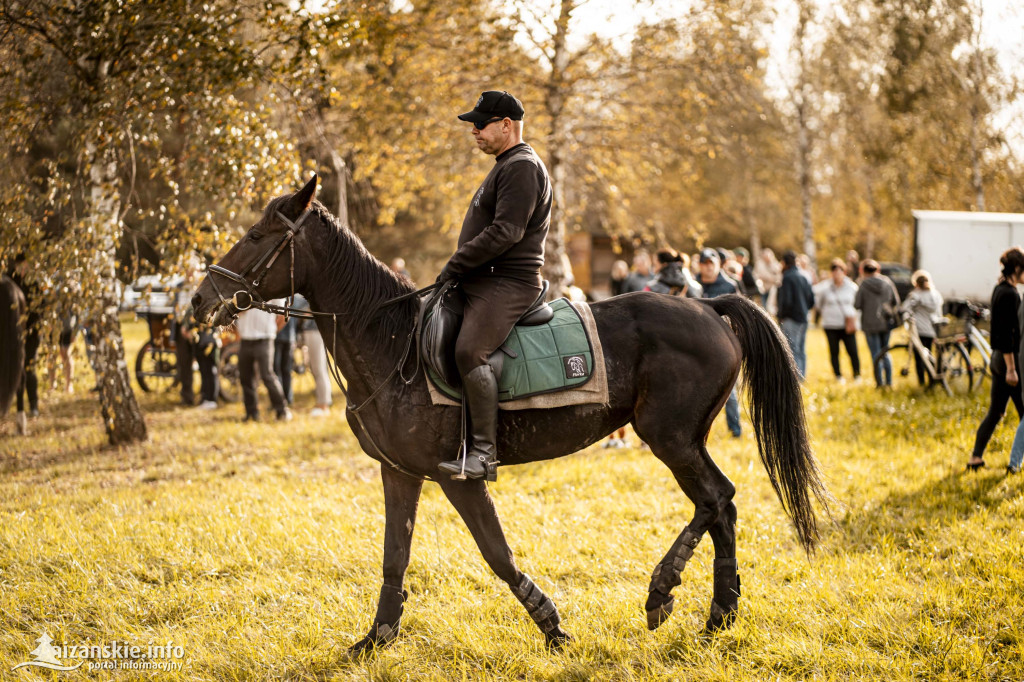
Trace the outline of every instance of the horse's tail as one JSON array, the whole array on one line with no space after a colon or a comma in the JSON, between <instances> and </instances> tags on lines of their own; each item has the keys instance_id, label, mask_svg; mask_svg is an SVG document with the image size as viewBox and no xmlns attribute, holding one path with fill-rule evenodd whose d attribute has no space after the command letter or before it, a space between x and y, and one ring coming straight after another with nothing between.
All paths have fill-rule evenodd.
<instances>
[{"instance_id":1,"label":"horse's tail","mask_svg":"<svg viewBox=\"0 0 1024 682\"><path fill-rule=\"evenodd\" d=\"M742 348L744 382L749 395L750 413L761 459L775 491L794 524L799 538L806 551L812 551L819 537L816 517L811 499L812 492L827 515L832 498L824 484L809 441L798 372L787 342L775 322L763 309L741 295L728 295L711 299L701 299L720 315L727 316Z\"/></svg>"},{"instance_id":2,"label":"horse's tail","mask_svg":"<svg viewBox=\"0 0 1024 682\"><path fill-rule=\"evenodd\" d=\"M22 316L25 311L26 305L23 293L14 281L4 275L0 280L0 347L5 349L0 355L0 417L6 414L19 386L24 365L24 336L22 332Z\"/></svg>"}]
</instances>

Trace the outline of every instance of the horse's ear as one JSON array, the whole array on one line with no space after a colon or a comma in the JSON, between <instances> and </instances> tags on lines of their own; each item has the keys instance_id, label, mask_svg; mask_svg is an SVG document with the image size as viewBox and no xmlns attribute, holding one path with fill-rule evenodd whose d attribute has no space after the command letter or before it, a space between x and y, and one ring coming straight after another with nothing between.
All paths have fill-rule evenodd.
<instances>
[{"instance_id":1,"label":"horse's ear","mask_svg":"<svg viewBox=\"0 0 1024 682\"><path fill-rule=\"evenodd\" d=\"M293 219L297 218L304 211L308 208L315 195L318 176L314 173L312 177L303 188L293 195L291 199L288 201L286 214Z\"/></svg>"}]
</instances>

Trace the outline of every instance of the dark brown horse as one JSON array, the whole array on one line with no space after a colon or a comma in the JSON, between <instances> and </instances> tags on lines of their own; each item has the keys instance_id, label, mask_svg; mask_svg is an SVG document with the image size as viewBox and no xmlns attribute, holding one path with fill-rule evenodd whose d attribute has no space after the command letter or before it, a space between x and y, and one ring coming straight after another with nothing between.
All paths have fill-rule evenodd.
<instances>
[{"instance_id":1,"label":"dark brown horse","mask_svg":"<svg viewBox=\"0 0 1024 682\"><path fill-rule=\"evenodd\" d=\"M773 321L755 305L739 296L694 300L638 292L593 304L592 308L603 347L610 389L609 402L552 409L501 412L498 449L503 467L559 457L584 449L629 422L695 505L695 514L654 570L645 606L651 630L670 615L680 574L704 533L710 534L715 550L713 596L706 629L717 630L734 620L740 592L735 550L734 486L712 460L706 448L708 433L743 367L751 405L750 412L762 461L803 546L810 551L817 539L817 524L811 498L828 499L808 442L798 376L788 347ZM368 252L356 236L338 222L315 199L316 176L301 191L271 201L261 219L211 270L193 298L196 319L226 325L238 310L226 299L242 288L259 301L302 292L315 310L335 314L316 318L325 342L348 385L348 421L365 453L381 461L386 513L383 582L377 612L369 633L351 648L358 653L391 641L397 633L407 594L402 588L423 479L434 478L467 525L488 564L522 603L552 646L566 641L555 605L516 565L484 481L454 481L437 475L437 465L457 452L460 436L460 409L432 405L424 375L405 351L418 314L415 300L381 305L413 290Z\"/></svg>"}]
</instances>

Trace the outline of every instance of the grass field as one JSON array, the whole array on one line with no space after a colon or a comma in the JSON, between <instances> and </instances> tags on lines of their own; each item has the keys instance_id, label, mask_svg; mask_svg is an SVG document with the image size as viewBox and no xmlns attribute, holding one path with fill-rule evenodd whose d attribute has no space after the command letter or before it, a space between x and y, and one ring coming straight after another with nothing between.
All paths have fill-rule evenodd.
<instances>
[{"instance_id":1,"label":"grass field","mask_svg":"<svg viewBox=\"0 0 1024 682\"><path fill-rule=\"evenodd\" d=\"M379 588L384 506L377 464L360 452L337 407L330 420L311 419L312 395L299 394L294 422L241 425L239 405L207 413L177 406L173 395L139 394L150 427L150 443L117 450L106 448L83 362L74 396L44 392L42 416L30 423L32 437L16 438L11 418L0 427L0 679L363 680L515 680L1024 679L1024 476L1004 476L1015 416L999 427L988 449L989 469L966 475L962 468L988 401L987 392L953 400L940 393L877 393L871 382L839 384L829 379L824 334L813 328L808 337L810 375L805 395L814 447L840 506L817 554L804 556L761 467L750 430L734 441L719 418L708 449L737 486L738 556L744 589L735 627L711 639L698 636L710 605L712 549L706 538L683 573L673 617L654 633L646 631L643 607L650 572L692 514L692 506L650 452L593 448L561 460L504 470L491 489L519 564L555 601L575 642L560 654L546 651L540 634L504 584L489 572L465 527L434 484L425 485L407 581L410 594L401 637L392 647L365 661L348 661L344 650L369 629ZM167 645L177 672L131 670L55 672L13 666L30 660L44 629L56 645ZM141 323L126 324L130 360L145 338Z\"/></svg>"}]
</instances>

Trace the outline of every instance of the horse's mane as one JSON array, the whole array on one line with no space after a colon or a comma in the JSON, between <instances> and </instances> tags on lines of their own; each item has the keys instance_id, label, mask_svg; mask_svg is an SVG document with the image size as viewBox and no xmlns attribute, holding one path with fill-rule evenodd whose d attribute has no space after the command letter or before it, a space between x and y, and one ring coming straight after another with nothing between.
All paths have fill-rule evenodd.
<instances>
[{"instance_id":1,"label":"horse's mane","mask_svg":"<svg viewBox=\"0 0 1024 682\"><path fill-rule=\"evenodd\" d=\"M369 252L359 238L318 201L312 203L312 215L322 224L325 237L320 256L320 272L315 275L322 278L317 289L317 305L326 311L345 310L348 316L342 321L347 328L358 334L370 332L378 346L389 350L403 347L417 313L418 305L414 299L383 307L378 307L385 302L414 290L410 282L393 271ZM268 206L265 215L273 215L291 195L274 199Z\"/></svg>"}]
</instances>

